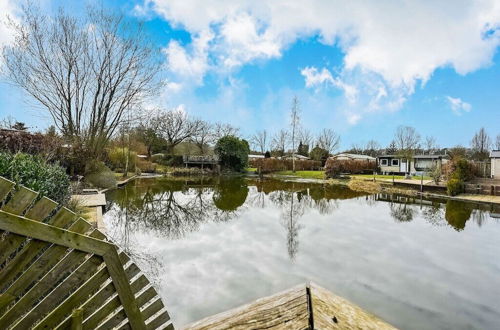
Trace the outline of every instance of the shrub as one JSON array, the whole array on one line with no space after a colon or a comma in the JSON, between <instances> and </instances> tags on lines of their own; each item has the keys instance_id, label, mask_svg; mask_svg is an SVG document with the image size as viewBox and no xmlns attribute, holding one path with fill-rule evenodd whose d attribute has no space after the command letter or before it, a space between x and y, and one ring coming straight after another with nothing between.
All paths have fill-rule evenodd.
<instances>
[{"instance_id":1,"label":"shrub","mask_svg":"<svg viewBox=\"0 0 500 330\"><path fill-rule=\"evenodd\" d=\"M53 164L49 163L41 157L22 153L18 153L14 155L6 153L0 153L0 175L6 178L33 190L39 192L41 196L45 196L59 203L66 203L70 195L70 181L65 169L58 165L57 163Z\"/></svg>"},{"instance_id":2,"label":"shrub","mask_svg":"<svg viewBox=\"0 0 500 330\"><path fill-rule=\"evenodd\" d=\"M328 150L320 148L320 147L317 146L313 148L310 153L309 156L312 160L321 161L322 163L323 166L327 160L329 156L329 154Z\"/></svg>"},{"instance_id":3,"label":"shrub","mask_svg":"<svg viewBox=\"0 0 500 330\"><path fill-rule=\"evenodd\" d=\"M166 166L174 167L183 166L183 156L181 155L172 155L156 154L152 156L152 161L155 163Z\"/></svg>"},{"instance_id":4,"label":"shrub","mask_svg":"<svg viewBox=\"0 0 500 330\"><path fill-rule=\"evenodd\" d=\"M103 162L95 160L91 160L93 161L88 162L85 168L85 181L93 186L100 188L107 189L116 187L116 179L115 175Z\"/></svg>"},{"instance_id":5,"label":"shrub","mask_svg":"<svg viewBox=\"0 0 500 330\"><path fill-rule=\"evenodd\" d=\"M360 160L339 160L331 158L327 160L325 167L325 173L328 178L333 178L337 177L341 174L354 174L373 173L377 168L376 162L372 161Z\"/></svg>"},{"instance_id":6,"label":"shrub","mask_svg":"<svg viewBox=\"0 0 500 330\"><path fill-rule=\"evenodd\" d=\"M131 149L130 154L128 148L114 147L116 148L111 149L108 153L109 162L112 168L115 169L119 168L124 169L126 166L126 161L128 152L129 154L129 161L128 168L131 172L135 171L135 167L137 158L137 153Z\"/></svg>"},{"instance_id":7,"label":"shrub","mask_svg":"<svg viewBox=\"0 0 500 330\"><path fill-rule=\"evenodd\" d=\"M447 193L452 196L458 195L464 191L464 182L456 178L452 178L447 181Z\"/></svg>"},{"instance_id":8,"label":"shrub","mask_svg":"<svg viewBox=\"0 0 500 330\"><path fill-rule=\"evenodd\" d=\"M153 163L149 161L142 159L138 159L136 163L136 168L138 168L139 169L141 173L154 173L156 169L156 164Z\"/></svg>"},{"instance_id":9,"label":"shrub","mask_svg":"<svg viewBox=\"0 0 500 330\"><path fill-rule=\"evenodd\" d=\"M293 161L290 159L283 160L274 158L263 158L250 161L250 166L259 169L263 173L269 173L279 171L293 170ZM321 161L305 160L295 160L295 169L299 171L310 170L319 170L321 167Z\"/></svg>"},{"instance_id":10,"label":"shrub","mask_svg":"<svg viewBox=\"0 0 500 330\"><path fill-rule=\"evenodd\" d=\"M215 148L215 152L219 157L220 162L223 167L231 169L236 171L240 171L247 167L248 161L248 157L249 149L248 142L231 135L223 137L217 141Z\"/></svg>"}]
</instances>

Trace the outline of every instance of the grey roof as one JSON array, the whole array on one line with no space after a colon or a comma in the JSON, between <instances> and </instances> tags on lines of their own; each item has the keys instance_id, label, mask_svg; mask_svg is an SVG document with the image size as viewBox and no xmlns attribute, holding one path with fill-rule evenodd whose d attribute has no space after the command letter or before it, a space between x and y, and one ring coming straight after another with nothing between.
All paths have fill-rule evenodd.
<instances>
[{"instance_id":1,"label":"grey roof","mask_svg":"<svg viewBox=\"0 0 500 330\"><path fill-rule=\"evenodd\" d=\"M500 158L500 150L492 150L490 153L490 158Z\"/></svg>"},{"instance_id":2,"label":"grey roof","mask_svg":"<svg viewBox=\"0 0 500 330\"><path fill-rule=\"evenodd\" d=\"M430 159L445 158L449 158L449 156L445 154L442 154L438 155L414 155L413 159L414 158L421 159ZM401 158L401 156L400 155L390 154L388 155L381 155L376 158Z\"/></svg>"},{"instance_id":3,"label":"grey roof","mask_svg":"<svg viewBox=\"0 0 500 330\"><path fill-rule=\"evenodd\" d=\"M345 157L355 159L374 160L377 158L367 155L356 154L348 153L340 153L333 156L332 157L332 158L341 157Z\"/></svg>"}]
</instances>

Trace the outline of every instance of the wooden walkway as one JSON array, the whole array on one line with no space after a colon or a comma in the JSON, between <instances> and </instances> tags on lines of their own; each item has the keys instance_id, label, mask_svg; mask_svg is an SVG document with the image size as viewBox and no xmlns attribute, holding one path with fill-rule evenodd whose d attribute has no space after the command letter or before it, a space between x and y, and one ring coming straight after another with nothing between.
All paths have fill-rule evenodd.
<instances>
[{"instance_id":1,"label":"wooden walkway","mask_svg":"<svg viewBox=\"0 0 500 330\"><path fill-rule=\"evenodd\" d=\"M232 329L271 329L275 330L282 329L300 330L309 329L395 329L394 327L346 300L313 283L297 286L283 292L267 297L259 299L249 304L206 318L187 326L185 330Z\"/></svg>"},{"instance_id":2,"label":"wooden walkway","mask_svg":"<svg viewBox=\"0 0 500 330\"><path fill-rule=\"evenodd\" d=\"M107 239L105 235L82 218L78 218L73 212L44 197L40 198L36 192L21 186L15 187L14 183L0 176L0 329L150 329L173 329L169 315L155 289L128 256Z\"/></svg>"}]
</instances>

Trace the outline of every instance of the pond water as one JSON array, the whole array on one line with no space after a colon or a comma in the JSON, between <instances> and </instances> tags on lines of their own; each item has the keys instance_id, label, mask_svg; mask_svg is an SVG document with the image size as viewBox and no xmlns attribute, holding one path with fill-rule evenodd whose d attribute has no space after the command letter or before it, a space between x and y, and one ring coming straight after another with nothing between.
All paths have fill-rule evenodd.
<instances>
[{"instance_id":1,"label":"pond water","mask_svg":"<svg viewBox=\"0 0 500 330\"><path fill-rule=\"evenodd\" d=\"M370 195L352 191L345 187L310 183L223 177L188 180L160 178L135 180L125 187L107 193L109 207L104 219L108 232L133 258L155 283L177 328L202 318L278 292L310 280L353 302L396 326L407 329L498 329L500 324L500 209L490 206L470 204L453 201L424 200L394 195Z\"/></svg>"}]
</instances>

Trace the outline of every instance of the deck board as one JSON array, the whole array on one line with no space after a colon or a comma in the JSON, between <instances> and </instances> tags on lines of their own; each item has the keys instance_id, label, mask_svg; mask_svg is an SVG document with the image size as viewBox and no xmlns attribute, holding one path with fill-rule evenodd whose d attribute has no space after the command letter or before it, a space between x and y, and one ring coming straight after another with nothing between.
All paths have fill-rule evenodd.
<instances>
[{"instance_id":1,"label":"deck board","mask_svg":"<svg viewBox=\"0 0 500 330\"><path fill-rule=\"evenodd\" d=\"M318 329L396 329L387 323L350 302L313 283L300 285L268 297L259 299L253 302L231 310L208 317L191 324L184 328L188 330L200 330L215 329L219 330L230 329L269 329L278 330L285 329L300 330L313 328Z\"/></svg>"}]
</instances>

